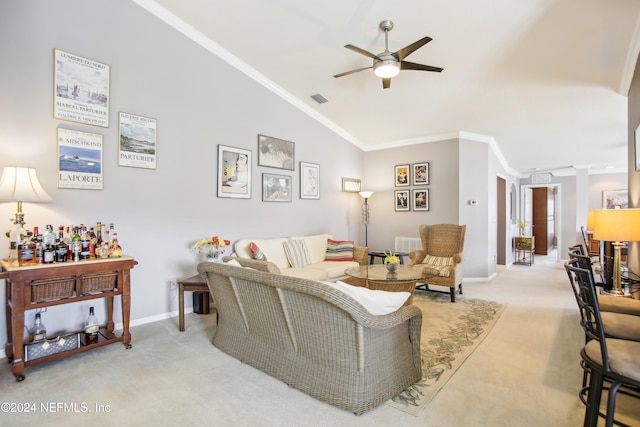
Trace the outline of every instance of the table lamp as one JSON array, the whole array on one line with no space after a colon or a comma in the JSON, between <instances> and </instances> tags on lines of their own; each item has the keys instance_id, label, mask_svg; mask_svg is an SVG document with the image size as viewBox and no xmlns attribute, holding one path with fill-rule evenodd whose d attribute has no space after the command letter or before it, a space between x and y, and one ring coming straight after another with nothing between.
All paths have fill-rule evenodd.
<instances>
[{"instance_id":1,"label":"table lamp","mask_svg":"<svg viewBox=\"0 0 640 427\"><path fill-rule=\"evenodd\" d=\"M13 224L16 226L6 234L10 239L10 260L17 260L17 246L19 241L24 239L27 234L23 227L25 223L22 208L22 202L48 202L53 199L48 195L39 182L35 169L20 167L4 167L2 175L0 179L0 202L17 202L17 210Z\"/></svg>"},{"instance_id":2,"label":"table lamp","mask_svg":"<svg viewBox=\"0 0 640 427\"><path fill-rule=\"evenodd\" d=\"M596 240L608 241L612 242L614 253L613 282L613 287L609 294L617 296L624 295L621 282L621 267L620 248L623 242L636 241L640 241L640 209L603 209L603 210L593 210L593 235Z\"/></svg>"},{"instance_id":3,"label":"table lamp","mask_svg":"<svg viewBox=\"0 0 640 427\"><path fill-rule=\"evenodd\" d=\"M362 191L358 193L364 199L364 203L362 206L362 221L365 226L365 247L368 247L368 242L367 229L369 222L369 207L368 200L374 192L369 191Z\"/></svg>"}]
</instances>

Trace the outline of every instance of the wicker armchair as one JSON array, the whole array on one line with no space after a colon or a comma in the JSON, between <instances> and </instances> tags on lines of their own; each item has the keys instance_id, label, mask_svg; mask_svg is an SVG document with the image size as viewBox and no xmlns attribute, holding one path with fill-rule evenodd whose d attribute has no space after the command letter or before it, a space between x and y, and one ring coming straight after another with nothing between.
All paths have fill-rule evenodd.
<instances>
[{"instance_id":1,"label":"wicker armchair","mask_svg":"<svg viewBox=\"0 0 640 427\"><path fill-rule=\"evenodd\" d=\"M419 230L423 249L409 252L410 266L418 267L423 266L423 278L425 282L416 286L429 291L429 285L448 286L451 299L451 302L455 302L456 285L462 295L462 268L461 263L466 229L466 225L444 224L431 225L421 224Z\"/></svg>"}]
</instances>

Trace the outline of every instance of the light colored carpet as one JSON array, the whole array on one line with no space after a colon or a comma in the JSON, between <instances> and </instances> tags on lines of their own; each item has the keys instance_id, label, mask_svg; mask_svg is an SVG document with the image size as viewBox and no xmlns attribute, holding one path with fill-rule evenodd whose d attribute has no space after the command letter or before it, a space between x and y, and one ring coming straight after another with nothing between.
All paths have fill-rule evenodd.
<instances>
[{"instance_id":1,"label":"light colored carpet","mask_svg":"<svg viewBox=\"0 0 640 427\"><path fill-rule=\"evenodd\" d=\"M416 416L424 409L487 335L506 307L504 304L474 298L468 299L458 295L455 303L451 304L449 295L430 292L417 291L413 303L420 308L423 313L421 336L421 344L423 379L397 395L386 404Z\"/></svg>"},{"instance_id":2,"label":"light colored carpet","mask_svg":"<svg viewBox=\"0 0 640 427\"><path fill-rule=\"evenodd\" d=\"M577 396L582 378L578 353L585 340L579 325L576 304L562 265L550 257L537 257L534 266L513 266L499 271L498 277L489 282L464 282L464 299L478 298L508 304L491 331L422 412L414 416L385 404L360 416L320 402L221 352L210 343L216 322L213 315L186 314L186 332L179 332L177 317L131 328L133 349L127 350L118 344L65 359L28 368L25 382L15 383L9 364L0 362L0 402L37 404L37 411L29 413L0 413L0 423L4 426L166 426L179 425L237 427L250 426L369 427L373 426L458 427L479 426L502 427L524 427L539 426L572 427L582 425L584 409ZM92 412L42 412L40 404L86 404ZM619 409L629 411L630 425L640 425L640 404L620 398ZM171 294L171 309L177 311L177 295Z\"/></svg>"}]
</instances>

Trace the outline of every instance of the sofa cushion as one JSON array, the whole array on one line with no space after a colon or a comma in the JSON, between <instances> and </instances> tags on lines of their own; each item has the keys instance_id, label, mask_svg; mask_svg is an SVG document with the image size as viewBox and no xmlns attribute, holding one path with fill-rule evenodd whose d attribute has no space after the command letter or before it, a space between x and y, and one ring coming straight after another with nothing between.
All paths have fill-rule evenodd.
<instances>
[{"instance_id":1,"label":"sofa cushion","mask_svg":"<svg viewBox=\"0 0 640 427\"><path fill-rule=\"evenodd\" d=\"M327 247L325 257L325 261L353 261L353 251L354 241L339 241L331 239L327 239Z\"/></svg>"},{"instance_id":2,"label":"sofa cushion","mask_svg":"<svg viewBox=\"0 0 640 427\"><path fill-rule=\"evenodd\" d=\"M453 259L450 257L441 257L429 255L426 255L422 262L424 264L428 264L434 266L449 266L453 264Z\"/></svg>"},{"instance_id":3,"label":"sofa cushion","mask_svg":"<svg viewBox=\"0 0 640 427\"><path fill-rule=\"evenodd\" d=\"M301 268L311 264L310 258L305 240L301 239L296 240L291 240L283 242L284 249L288 260L292 268Z\"/></svg>"},{"instance_id":4,"label":"sofa cushion","mask_svg":"<svg viewBox=\"0 0 640 427\"><path fill-rule=\"evenodd\" d=\"M426 265L423 270L424 275L425 274L432 275L436 275L442 277L450 277L450 266L446 265L442 266L430 265Z\"/></svg>"},{"instance_id":5,"label":"sofa cushion","mask_svg":"<svg viewBox=\"0 0 640 427\"><path fill-rule=\"evenodd\" d=\"M319 281L330 280L328 276L326 271L322 270L323 269L312 268L312 266L308 266L303 268L290 268L282 269L281 272L282 275L311 280Z\"/></svg>"},{"instance_id":6,"label":"sofa cushion","mask_svg":"<svg viewBox=\"0 0 640 427\"><path fill-rule=\"evenodd\" d=\"M398 310L406 302L410 295L410 292L392 292L380 290L372 290L364 287L354 286L338 281L334 283L330 282L322 282L335 288L356 300L370 313L374 315L382 315L392 313Z\"/></svg>"},{"instance_id":7,"label":"sofa cushion","mask_svg":"<svg viewBox=\"0 0 640 427\"><path fill-rule=\"evenodd\" d=\"M327 245L327 239L333 239L333 237L329 234L324 233L324 234L311 235L307 236L292 236L287 239L290 240L304 240L306 244L308 251L311 263L315 263L319 262L324 261L326 253Z\"/></svg>"},{"instance_id":8,"label":"sofa cushion","mask_svg":"<svg viewBox=\"0 0 640 427\"><path fill-rule=\"evenodd\" d=\"M250 245L250 250L253 258L262 261L267 261L267 259L263 252L260 249L255 243L256 242L251 242Z\"/></svg>"},{"instance_id":9,"label":"sofa cushion","mask_svg":"<svg viewBox=\"0 0 640 427\"><path fill-rule=\"evenodd\" d=\"M310 269L319 269L326 272L326 280L334 280L345 276L345 270L353 267L357 267L360 265L354 261L321 261L323 262L315 263L305 268Z\"/></svg>"}]
</instances>

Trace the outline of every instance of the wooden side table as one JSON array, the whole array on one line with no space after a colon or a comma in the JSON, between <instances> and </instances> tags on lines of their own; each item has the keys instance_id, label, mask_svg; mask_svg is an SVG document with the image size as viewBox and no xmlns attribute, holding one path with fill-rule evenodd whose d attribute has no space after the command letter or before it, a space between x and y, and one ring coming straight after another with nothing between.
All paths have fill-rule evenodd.
<instances>
[{"instance_id":1,"label":"wooden side table","mask_svg":"<svg viewBox=\"0 0 640 427\"><path fill-rule=\"evenodd\" d=\"M178 282L179 290L179 331L185 331L184 310L184 292L187 291L204 294L203 297L203 308L204 314L209 314L209 289L205 280L198 274Z\"/></svg>"}]
</instances>

